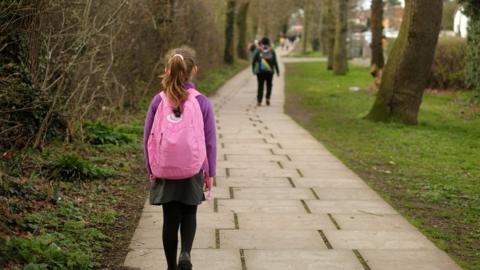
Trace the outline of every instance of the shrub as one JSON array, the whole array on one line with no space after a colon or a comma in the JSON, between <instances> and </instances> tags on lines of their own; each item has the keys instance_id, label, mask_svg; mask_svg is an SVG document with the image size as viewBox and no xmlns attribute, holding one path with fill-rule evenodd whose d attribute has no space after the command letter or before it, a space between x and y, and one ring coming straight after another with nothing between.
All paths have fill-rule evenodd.
<instances>
[{"instance_id":1,"label":"shrub","mask_svg":"<svg viewBox=\"0 0 480 270\"><path fill-rule=\"evenodd\" d=\"M87 133L86 138L89 143L93 145L98 145L111 144L116 145L127 144L133 142L133 139L126 134L114 129L110 126L97 122L86 122L83 126Z\"/></svg>"},{"instance_id":2,"label":"shrub","mask_svg":"<svg viewBox=\"0 0 480 270\"><path fill-rule=\"evenodd\" d=\"M103 168L97 166L93 164L89 161L81 158L74 154L69 154L67 155L61 155L55 160L49 164L50 170L50 177L64 181L89 180L99 179L103 179L117 175L117 173L111 169Z\"/></svg>"},{"instance_id":3,"label":"shrub","mask_svg":"<svg viewBox=\"0 0 480 270\"><path fill-rule=\"evenodd\" d=\"M468 89L465 79L466 49L466 42L464 39L457 37L442 37L439 41L437 47L432 68L432 75L429 84L430 88L443 89Z\"/></svg>"},{"instance_id":4,"label":"shrub","mask_svg":"<svg viewBox=\"0 0 480 270\"><path fill-rule=\"evenodd\" d=\"M0 251L7 261L27 265L22 269L91 269L99 267L95 261L99 252L111 244L111 239L98 229L93 227L94 224L109 224L113 223L114 218L114 213L109 212L106 218L104 213L91 212L79 205L69 202L59 204L59 207L54 209L48 209L19 218L15 221L26 231L30 233L26 236L16 236L6 242Z\"/></svg>"}]
</instances>

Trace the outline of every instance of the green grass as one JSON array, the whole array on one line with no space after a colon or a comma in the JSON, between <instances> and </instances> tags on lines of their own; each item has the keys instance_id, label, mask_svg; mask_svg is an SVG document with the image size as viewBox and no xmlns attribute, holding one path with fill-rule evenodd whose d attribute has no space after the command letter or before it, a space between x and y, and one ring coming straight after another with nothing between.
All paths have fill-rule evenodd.
<instances>
[{"instance_id":1,"label":"green grass","mask_svg":"<svg viewBox=\"0 0 480 270\"><path fill-rule=\"evenodd\" d=\"M367 68L350 65L349 75L336 77L325 69L325 63L288 63L286 85L287 96L286 111L305 127L330 150L365 180L388 201L441 248L446 251L465 269L480 269L480 107L469 102L475 93L463 92L427 93L424 98L417 126L408 126L392 123L374 123L363 119L373 103L376 93L367 90L372 81ZM355 93L348 89L354 85L363 89Z\"/></svg>"},{"instance_id":2,"label":"green grass","mask_svg":"<svg viewBox=\"0 0 480 270\"><path fill-rule=\"evenodd\" d=\"M249 62L245 60L237 59L234 64L230 65L225 64L207 71L203 74L201 69L198 76L194 81L198 90L204 94L208 96L214 94L216 90L220 88L226 81L248 66Z\"/></svg>"}]
</instances>

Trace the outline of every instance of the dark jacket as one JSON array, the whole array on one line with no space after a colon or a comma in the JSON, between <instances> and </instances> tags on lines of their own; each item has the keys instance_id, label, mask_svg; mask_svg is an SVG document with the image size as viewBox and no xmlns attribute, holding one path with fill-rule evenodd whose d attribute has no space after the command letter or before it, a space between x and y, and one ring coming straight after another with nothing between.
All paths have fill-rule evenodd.
<instances>
[{"instance_id":1,"label":"dark jacket","mask_svg":"<svg viewBox=\"0 0 480 270\"><path fill-rule=\"evenodd\" d=\"M262 60L261 53L261 49L257 49L254 53L253 55L252 64L252 69L255 74L259 73L260 72L264 72L259 68ZM272 67L272 72L273 74L275 70L277 74L281 74L280 73L276 56L275 52L272 47L270 49L272 54L272 58L267 60L268 64Z\"/></svg>"}]
</instances>

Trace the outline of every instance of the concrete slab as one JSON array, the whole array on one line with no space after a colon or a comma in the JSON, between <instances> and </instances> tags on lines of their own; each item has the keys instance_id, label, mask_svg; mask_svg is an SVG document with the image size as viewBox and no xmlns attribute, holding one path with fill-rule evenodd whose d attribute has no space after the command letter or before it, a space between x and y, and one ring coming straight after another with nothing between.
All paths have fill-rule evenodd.
<instances>
[{"instance_id":1,"label":"concrete slab","mask_svg":"<svg viewBox=\"0 0 480 270\"><path fill-rule=\"evenodd\" d=\"M402 216L398 215L387 215L365 214L332 214L333 218L337 221L342 230L360 230L365 231L374 230L378 230L382 231L387 230L416 230L413 226L406 221Z\"/></svg>"},{"instance_id":2,"label":"concrete slab","mask_svg":"<svg viewBox=\"0 0 480 270\"><path fill-rule=\"evenodd\" d=\"M287 156L283 155L274 155L270 154L264 155L258 155L238 154L227 154L226 156L226 160L229 161L250 161L254 160L263 161L288 161L288 160Z\"/></svg>"},{"instance_id":3,"label":"concrete slab","mask_svg":"<svg viewBox=\"0 0 480 270\"><path fill-rule=\"evenodd\" d=\"M325 250L246 250L245 253L246 265L248 270L303 270L364 270L362 266L355 256L353 252L349 251Z\"/></svg>"},{"instance_id":4,"label":"concrete slab","mask_svg":"<svg viewBox=\"0 0 480 270\"><path fill-rule=\"evenodd\" d=\"M232 230L220 230L220 247L230 249L230 248L249 249L326 249L326 248L321 237L317 231L309 230Z\"/></svg>"},{"instance_id":5,"label":"concrete slab","mask_svg":"<svg viewBox=\"0 0 480 270\"><path fill-rule=\"evenodd\" d=\"M342 179L343 178L336 179L314 178L292 178L293 183L297 187L304 187L333 188L337 189L350 188L369 188L367 184L358 178L358 179L354 178L350 178Z\"/></svg>"},{"instance_id":6,"label":"concrete slab","mask_svg":"<svg viewBox=\"0 0 480 270\"><path fill-rule=\"evenodd\" d=\"M299 200L245 200L235 199L233 200L218 200L218 211L221 212L249 213L264 213L262 214L271 213L280 213L284 214L297 213L306 213L305 208Z\"/></svg>"},{"instance_id":7,"label":"concrete slab","mask_svg":"<svg viewBox=\"0 0 480 270\"><path fill-rule=\"evenodd\" d=\"M315 187L313 188L321 200L355 200L359 201L364 200L375 200L382 201L382 198L372 190L369 188L321 188Z\"/></svg>"},{"instance_id":8,"label":"concrete slab","mask_svg":"<svg viewBox=\"0 0 480 270\"><path fill-rule=\"evenodd\" d=\"M313 193L310 189L302 188L233 188L234 196L235 199L268 199L275 200L310 199L316 199Z\"/></svg>"},{"instance_id":9,"label":"concrete slab","mask_svg":"<svg viewBox=\"0 0 480 270\"><path fill-rule=\"evenodd\" d=\"M398 214L392 207L385 202L380 200L372 201L354 201L356 200L348 201L342 201L334 200L330 201L320 200L305 200L306 204L312 213L317 213L322 214L326 213L337 214L368 214L377 215Z\"/></svg>"},{"instance_id":10,"label":"concrete slab","mask_svg":"<svg viewBox=\"0 0 480 270\"><path fill-rule=\"evenodd\" d=\"M426 238L420 233L414 230L404 231L358 231L336 230L325 230L324 233L334 249L346 249L350 250L355 249L399 250L423 250L436 249L436 247Z\"/></svg>"},{"instance_id":11,"label":"concrete slab","mask_svg":"<svg viewBox=\"0 0 480 270\"><path fill-rule=\"evenodd\" d=\"M292 186L288 178L284 177L257 178L247 177L216 177L216 183L218 187L283 187L287 188Z\"/></svg>"},{"instance_id":12,"label":"concrete slab","mask_svg":"<svg viewBox=\"0 0 480 270\"><path fill-rule=\"evenodd\" d=\"M362 255L372 270L386 270L384 269L393 270L461 270L461 268L450 258L443 252L437 249L438 250L413 250L409 251L395 250L360 250Z\"/></svg>"},{"instance_id":13,"label":"concrete slab","mask_svg":"<svg viewBox=\"0 0 480 270\"><path fill-rule=\"evenodd\" d=\"M238 249L192 249L192 261L195 270L241 270L242 268L240 258L240 254ZM167 269L164 252L162 249L137 249L130 252L127 256L124 265L128 267L138 268L144 270L152 270Z\"/></svg>"},{"instance_id":14,"label":"concrete slab","mask_svg":"<svg viewBox=\"0 0 480 270\"><path fill-rule=\"evenodd\" d=\"M279 230L320 230L335 229L334 225L326 214L311 214L303 213L299 214L289 213L288 214L282 213L270 213L267 215L263 213L251 213L239 213L238 216L239 225L240 229L253 229L260 230L264 229Z\"/></svg>"},{"instance_id":15,"label":"concrete slab","mask_svg":"<svg viewBox=\"0 0 480 270\"><path fill-rule=\"evenodd\" d=\"M280 165L275 161L266 160L262 161L251 160L249 161L233 161L227 160L225 161L221 161L217 162L217 168L233 168L254 169L258 168L269 169L276 169L280 168Z\"/></svg>"},{"instance_id":16,"label":"concrete slab","mask_svg":"<svg viewBox=\"0 0 480 270\"><path fill-rule=\"evenodd\" d=\"M234 168L229 171L230 176L243 177L298 177L299 175L297 171L296 170L288 169L277 169L275 170L262 168L252 169L236 169Z\"/></svg>"}]
</instances>

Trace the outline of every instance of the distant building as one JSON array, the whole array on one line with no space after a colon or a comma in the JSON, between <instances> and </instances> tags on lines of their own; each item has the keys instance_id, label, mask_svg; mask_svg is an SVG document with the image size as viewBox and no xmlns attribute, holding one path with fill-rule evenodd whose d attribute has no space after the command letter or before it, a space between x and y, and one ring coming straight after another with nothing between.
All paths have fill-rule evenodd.
<instances>
[{"instance_id":1,"label":"distant building","mask_svg":"<svg viewBox=\"0 0 480 270\"><path fill-rule=\"evenodd\" d=\"M454 28L453 30L457 36L462 36L460 37L466 38L468 33L468 23L469 19L464 13L463 7L459 7L456 11L454 17Z\"/></svg>"},{"instance_id":2,"label":"distant building","mask_svg":"<svg viewBox=\"0 0 480 270\"><path fill-rule=\"evenodd\" d=\"M394 5L386 4L384 8L384 19L383 24L385 29L385 33L387 37L397 38L400 29L404 13L404 9L405 8L400 5Z\"/></svg>"}]
</instances>

